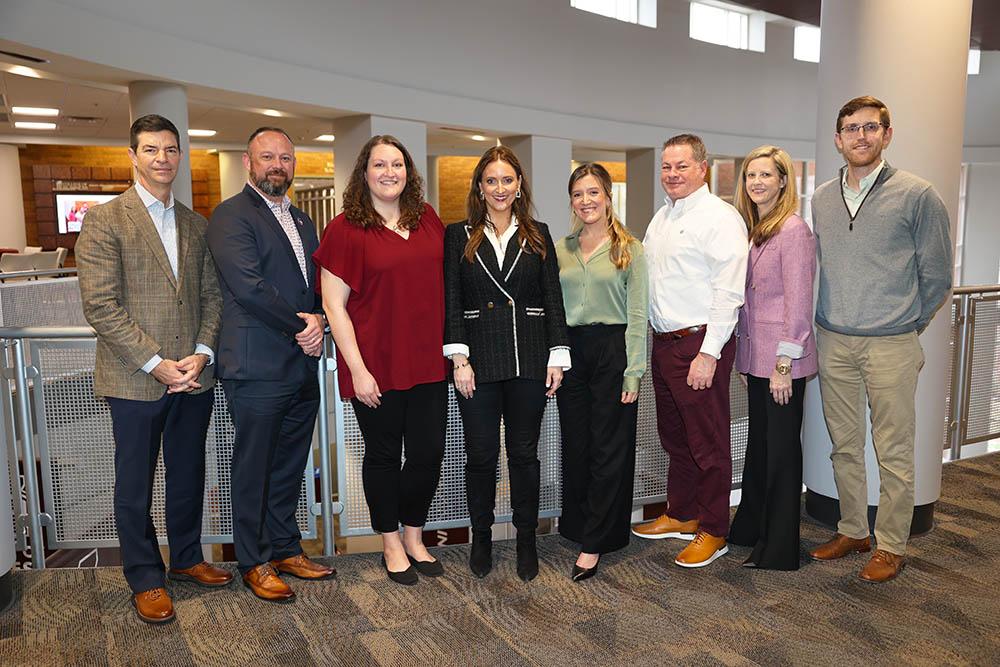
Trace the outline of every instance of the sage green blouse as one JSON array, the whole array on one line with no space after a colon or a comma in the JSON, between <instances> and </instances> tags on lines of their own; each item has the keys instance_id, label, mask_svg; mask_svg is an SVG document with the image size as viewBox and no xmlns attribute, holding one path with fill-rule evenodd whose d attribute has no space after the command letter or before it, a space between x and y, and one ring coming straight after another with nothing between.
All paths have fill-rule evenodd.
<instances>
[{"instance_id":1,"label":"sage green blouse","mask_svg":"<svg viewBox=\"0 0 1000 667\"><path fill-rule=\"evenodd\" d=\"M626 324L625 343L627 362L621 391L638 391L641 378L647 367L648 276L642 244L636 239L629 244L632 260L626 269L619 271L612 262L610 255L610 241L605 241L584 263L579 244L579 231L559 241L556 246L567 325L571 327L592 324Z\"/></svg>"}]
</instances>

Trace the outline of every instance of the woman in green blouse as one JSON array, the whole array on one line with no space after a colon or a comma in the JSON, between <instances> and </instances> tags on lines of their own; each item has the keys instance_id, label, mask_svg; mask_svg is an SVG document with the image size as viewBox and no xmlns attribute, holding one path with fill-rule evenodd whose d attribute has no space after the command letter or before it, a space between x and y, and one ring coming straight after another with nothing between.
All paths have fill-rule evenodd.
<instances>
[{"instance_id":1,"label":"woman in green blouse","mask_svg":"<svg viewBox=\"0 0 1000 667\"><path fill-rule=\"evenodd\" d=\"M556 246L573 362L557 395L562 433L563 497L559 533L582 546L571 576L579 582L596 574L600 555L628 545L632 505L638 396L640 380L646 368L647 292L648 277L641 243L628 232L612 210L612 180L606 169L598 163L583 163L572 173L568 186L575 230Z\"/></svg>"}]
</instances>

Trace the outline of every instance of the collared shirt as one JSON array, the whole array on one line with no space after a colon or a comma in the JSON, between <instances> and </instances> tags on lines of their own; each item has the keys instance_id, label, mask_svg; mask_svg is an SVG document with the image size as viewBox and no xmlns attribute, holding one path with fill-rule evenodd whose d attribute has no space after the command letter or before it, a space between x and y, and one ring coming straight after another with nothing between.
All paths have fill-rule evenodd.
<instances>
[{"instance_id":1,"label":"collared shirt","mask_svg":"<svg viewBox=\"0 0 1000 667\"><path fill-rule=\"evenodd\" d=\"M605 240L585 261L580 249L579 230L556 243L556 253L559 261L560 279L567 322L570 327L598 324L626 324L625 347L627 363L623 378L622 391L638 391L641 377L645 371L647 360L648 276L643 249L639 241L630 241L631 261L625 269L619 270L612 261L610 240Z\"/></svg>"},{"instance_id":2,"label":"collared shirt","mask_svg":"<svg viewBox=\"0 0 1000 667\"><path fill-rule=\"evenodd\" d=\"M178 254L177 231L174 204L174 197L171 191L166 205L153 195L136 179L135 189L146 209L161 240L174 276L178 278ZM211 348L204 344L197 342L194 354L204 354L209 357L208 365L212 365L214 361L214 353ZM142 370L148 374L164 359L156 353L143 365Z\"/></svg>"},{"instance_id":3,"label":"collared shirt","mask_svg":"<svg viewBox=\"0 0 1000 667\"><path fill-rule=\"evenodd\" d=\"M854 191L848 184L848 168L843 169L841 185L844 200L852 217L856 216L858 210L868 194L885 165L885 160L882 160L878 166L869 174L859 181L859 191Z\"/></svg>"},{"instance_id":4,"label":"collared shirt","mask_svg":"<svg viewBox=\"0 0 1000 667\"><path fill-rule=\"evenodd\" d=\"M256 187L256 185L248 181L251 187L258 193L274 215L290 243L300 268L304 280L307 286L309 282L303 244L297 228L297 224L290 212L291 200L285 195L279 203L273 201Z\"/></svg>"},{"instance_id":5,"label":"collared shirt","mask_svg":"<svg viewBox=\"0 0 1000 667\"><path fill-rule=\"evenodd\" d=\"M516 216L512 214L510 223L506 230L498 237L493 229L491 224L487 224L485 238L489 241L495 252L499 266L502 267L505 259L507 246L511 238L517 233L518 227Z\"/></svg>"},{"instance_id":6,"label":"collared shirt","mask_svg":"<svg viewBox=\"0 0 1000 667\"><path fill-rule=\"evenodd\" d=\"M747 231L745 223L736 209L708 191L706 184L688 196L673 202L668 198L650 222L643 242L649 274L650 322L656 332L666 332L706 324L707 330L700 351L719 359L722 348L732 335L739 309L743 302L747 260Z\"/></svg>"}]
</instances>

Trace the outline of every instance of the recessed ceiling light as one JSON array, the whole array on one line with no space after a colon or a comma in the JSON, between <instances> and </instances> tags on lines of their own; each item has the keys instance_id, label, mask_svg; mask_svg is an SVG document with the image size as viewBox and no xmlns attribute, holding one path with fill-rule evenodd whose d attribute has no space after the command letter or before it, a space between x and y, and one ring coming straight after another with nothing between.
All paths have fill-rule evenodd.
<instances>
[{"instance_id":1,"label":"recessed ceiling light","mask_svg":"<svg viewBox=\"0 0 1000 667\"><path fill-rule=\"evenodd\" d=\"M194 137L211 137L216 135L217 131L209 129L189 129L188 132L189 136Z\"/></svg>"},{"instance_id":2,"label":"recessed ceiling light","mask_svg":"<svg viewBox=\"0 0 1000 667\"><path fill-rule=\"evenodd\" d=\"M54 108L32 107L13 106L12 109L13 114L35 116L48 116L53 117L59 115L59 109Z\"/></svg>"},{"instance_id":3,"label":"recessed ceiling light","mask_svg":"<svg viewBox=\"0 0 1000 667\"><path fill-rule=\"evenodd\" d=\"M488 139L484 135L476 134L470 136L471 139L477 141L485 141Z\"/></svg>"},{"instance_id":4,"label":"recessed ceiling light","mask_svg":"<svg viewBox=\"0 0 1000 667\"><path fill-rule=\"evenodd\" d=\"M281 117L283 116L282 112L275 110L271 109L267 109L262 111L263 115L274 117Z\"/></svg>"},{"instance_id":5,"label":"recessed ceiling light","mask_svg":"<svg viewBox=\"0 0 1000 667\"><path fill-rule=\"evenodd\" d=\"M335 141L335 135L331 134L322 134L315 138L316 141L331 142Z\"/></svg>"},{"instance_id":6,"label":"recessed ceiling light","mask_svg":"<svg viewBox=\"0 0 1000 667\"><path fill-rule=\"evenodd\" d=\"M48 122L38 122L18 121L14 123L16 128L20 129L43 130L53 130L57 128L56 123Z\"/></svg>"},{"instance_id":7,"label":"recessed ceiling light","mask_svg":"<svg viewBox=\"0 0 1000 667\"><path fill-rule=\"evenodd\" d=\"M20 65L13 65L7 71L12 74L34 78L41 78L40 73L32 68Z\"/></svg>"}]
</instances>

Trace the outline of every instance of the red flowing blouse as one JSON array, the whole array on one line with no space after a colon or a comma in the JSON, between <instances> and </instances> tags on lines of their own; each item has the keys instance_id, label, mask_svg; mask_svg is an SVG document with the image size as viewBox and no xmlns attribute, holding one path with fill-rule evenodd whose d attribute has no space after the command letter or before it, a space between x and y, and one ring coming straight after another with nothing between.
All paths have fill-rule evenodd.
<instances>
[{"instance_id":1,"label":"red flowing blouse","mask_svg":"<svg viewBox=\"0 0 1000 667\"><path fill-rule=\"evenodd\" d=\"M409 389L419 384L444 381L447 361L442 355L444 332L443 224L432 207L426 204L419 225L406 239L382 226L362 228L350 223L342 213L332 220L325 230L320 246L313 256L314 263L340 278L351 290L346 307L353 324L362 359L381 391ZM346 400L355 396L352 376L338 348L337 354L340 397Z\"/></svg>"}]
</instances>

